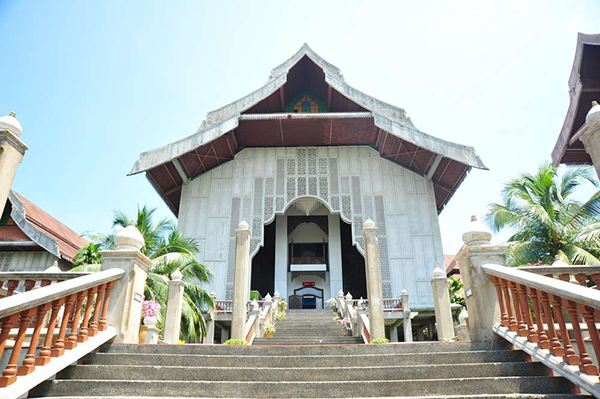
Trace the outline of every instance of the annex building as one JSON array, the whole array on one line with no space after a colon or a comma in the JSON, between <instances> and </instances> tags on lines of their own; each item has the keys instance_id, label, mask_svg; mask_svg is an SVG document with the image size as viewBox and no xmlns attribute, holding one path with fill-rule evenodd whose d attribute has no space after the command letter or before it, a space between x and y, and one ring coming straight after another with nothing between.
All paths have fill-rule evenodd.
<instances>
[{"instance_id":1,"label":"annex building","mask_svg":"<svg viewBox=\"0 0 600 399\"><path fill-rule=\"evenodd\" d=\"M433 309L430 281L433 268L444 263L438 216L472 168L487 169L471 147L452 143L421 132L402 109L376 99L350 86L338 68L324 60L305 44L299 51L272 71L266 84L241 99L209 113L196 133L181 140L141 154L130 174L144 173L177 218L183 234L197 239L201 246L198 260L210 268L214 276L210 289L221 299L231 299L233 292L235 229L242 220L251 227L251 289L259 291L261 296L277 291L296 308L322 308L326 300L341 290L357 298L366 296L364 253L361 231L366 219L372 219L379 228L379 237L383 298L398 298L403 288L409 291L412 309Z\"/></svg>"}]
</instances>

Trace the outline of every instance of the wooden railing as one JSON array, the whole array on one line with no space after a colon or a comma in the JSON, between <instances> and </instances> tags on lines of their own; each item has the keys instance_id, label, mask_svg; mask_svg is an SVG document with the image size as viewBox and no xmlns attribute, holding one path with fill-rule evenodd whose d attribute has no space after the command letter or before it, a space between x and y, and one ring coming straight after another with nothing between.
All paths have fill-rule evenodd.
<instances>
[{"instance_id":1,"label":"wooden railing","mask_svg":"<svg viewBox=\"0 0 600 399\"><path fill-rule=\"evenodd\" d=\"M215 305L214 309L216 313L231 313L233 310L233 301L231 300L215 300Z\"/></svg>"},{"instance_id":2,"label":"wooden railing","mask_svg":"<svg viewBox=\"0 0 600 399\"><path fill-rule=\"evenodd\" d=\"M594 286L599 290L600 276L600 266L564 266L566 267L558 266L529 266L527 267L520 267L516 269L550 277L554 277L559 278L564 281L569 281L572 276L580 285L590 287Z\"/></svg>"},{"instance_id":3,"label":"wooden railing","mask_svg":"<svg viewBox=\"0 0 600 399\"><path fill-rule=\"evenodd\" d=\"M0 298L10 296L14 294L28 291L35 288L39 288L45 286L58 282L88 275L89 273L70 273L25 272L2 272L0 275Z\"/></svg>"},{"instance_id":4,"label":"wooden railing","mask_svg":"<svg viewBox=\"0 0 600 399\"><path fill-rule=\"evenodd\" d=\"M490 264L483 266L483 270L491 276L498 298L502 326L540 348L549 350L552 355L561 357L567 365L578 366L580 371L591 376L598 376L598 367L589 354L580 324L582 320L587 328L596 357L600 360L600 339L596 325L600 308L600 291L586 287L586 271L569 268L565 270L554 269L541 271L543 274L558 275L558 279L538 275L527 271ZM580 285L567 282L573 273ZM592 281L597 281L599 275L592 270L591 275ZM572 342L568 327L572 328L575 343Z\"/></svg>"},{"instance_id":5,"label":"wooden railing","mask_svg":"<svg viewBox=\"0 0 600 399\"><path fill-rule=\"evenodd\" d=\"M107 328L107 315L110 293L115 281L123 276L125 272L121 269L112 269L88 275L74 276L69 273L60 274L60 279L74 277L69 280L50 285L53 278L49 273L38 277L21 275L22 279L18 279L13 275L4 281L24 281L26 292L0 299L0 358L4 354L12 328L17 330L7 366L3 369L0 379L0 387L6 387L14 383L18 376L24 376L33 372L37 366L42 366L50 363L51 359L63 356L66 350L74 349L80 343L85 342ZM28 328L33 325L33 329L28 350L20 366L18 364ZM42 330L46 331L39 353L36 354ZM39 289L32 289L38 281L40 285ZM8 274L0 274L1 279Z\"/></svg>"}]
</instances>

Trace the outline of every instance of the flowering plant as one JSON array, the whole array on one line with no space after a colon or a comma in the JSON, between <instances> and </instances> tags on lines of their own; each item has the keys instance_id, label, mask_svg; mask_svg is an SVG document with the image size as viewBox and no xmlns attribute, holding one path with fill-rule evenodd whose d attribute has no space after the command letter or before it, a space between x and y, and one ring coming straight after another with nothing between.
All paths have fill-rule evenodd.
<instances>
[{"instance_id":1,"label":"flowering plant","mask_svg":"<svg viewBox=\"0 0 600 399\"><path fill-rule=\"evenodd\" d=\"M160 312L161 306L159 303L153 300L144 300L142 304L142 318L151 317L156 317L156 315Z\"/></svg>"},{"instance_id":2,"label":"flowering plant","mask_svg":"<svg viewBox=\"0 0 600 399\"><path fill-rule=\"evenodd\" d=\"M341 326L347 327L350 323L350 321L348 317L347 316L345 317L337 320L337 323Z\"/></svg>"},{"instance_id":3,"label":"flowering plant","mask_svg":"<svg viewBox=\"0 0 600 399\"><path fill-rule=\"evenodd\" d=\"M330 308L334 311L336 311L337 307L337 303L336 299L332 298L331 298L326 301L326 302L329 308Z\"/></svg>"}]
</instances>

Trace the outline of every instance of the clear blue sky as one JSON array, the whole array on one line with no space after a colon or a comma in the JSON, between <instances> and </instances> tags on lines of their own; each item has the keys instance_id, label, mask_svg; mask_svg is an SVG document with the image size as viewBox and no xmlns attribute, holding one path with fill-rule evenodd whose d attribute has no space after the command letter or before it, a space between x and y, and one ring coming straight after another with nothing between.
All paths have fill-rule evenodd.
<instances>
[{"instance_id":1,"label":"clear blue sky","mask_svg":"<svg viewBox=\"0 0 600 399\"><path fill-rule=\"evenodd\" d=\"M472 171L442 214L440 219L445 253L455 253L461 246L461 233L471 214L483 215L488 202L497 200L502 183L524 171L532 172L549 158L568 106L567 81L572 63L577 32L600 33L600 1L558 1L387 2L374 1L254 1L164 1L0 1L0 31L2 58L0 65L0 115L14 110L24 129L22 138L30 147L17 175L14 188L76 231L109 231L114 209L134 213L138 203L158 208L161 216L173 216L143 175L125 177L140 153L194 133L207 113L252 91L265 82L271 69L292 55L304 42L341 69L349 84L376 97L406 109L416 126L429 134L475 147L490 171Z\"/></svg>"}]
</instances>

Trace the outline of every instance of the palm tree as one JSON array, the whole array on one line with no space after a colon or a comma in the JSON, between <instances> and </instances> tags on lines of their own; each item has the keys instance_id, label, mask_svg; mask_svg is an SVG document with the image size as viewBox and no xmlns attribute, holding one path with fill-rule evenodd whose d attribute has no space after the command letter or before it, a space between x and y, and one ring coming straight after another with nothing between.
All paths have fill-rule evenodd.
<instances>
[{"instance_id":1,"label":"palm tree","mask_svg":"<svg viewBox=\"0 0 600 399\"><path fill-rule=\"evenodd\" d=\"M153 217L156 210L144 207L138 209L135 225L144 238L145 244L140 251L154 261L149 270L145 290L145 297L156 301L161 304L161 312L165 312L168 293L168 283L174 270L179 270L183 274L184 288L184 299L181 322L181 336L188 342L200 342L206 331L206 324L202 314L202 310L214 306L213 300L209 293L198 284L203 283L209 283L212 277L210 271L194 259L194 255L198 253L198 243L196 239L183 237L173 221L168 219L163 219L155 224ZM101 249L115 249L115 234L85 233L86 237L94 242ZM129 226L129 219L125 213L117 211L114 216L113 227L119 226L123 228ZM97 266L84 268L86 271L98 270ZM83 271L84 269L80 267L71 270L76 271ZM162 328L163 313L162 319L157 325Z\"/></svg>"},{"instance_id":2,"label":"palm tree","mask_svg":"<svg viewBox=\"0 0 600 399\"><path fill-rule=\"evenodd\" d=\"M525 173L504 185L501 204L491 203L485 219L493 230L510 229L515 232L508 240L507 265L515 266L538 263L552 264L557 258L569 264L600 264L600 191L595 192L587 201L581 203L573 198L574 191L586 182L590 182L598 189L599 183L594 177L594 170L589 167L570 168L560 175L556 167L550 164L543 164L535 175Z\"/></svg>"},{"instance_id":3,"label":"palm tree","mask_svg":"<svg viewBox=\"0 0 600 399\"><path fill-rule=\"evenodd\" d=\"M92 242L80 248L75 255L72 260L74 266L78 266L92 264L100 264L102 259L102 258L99 252L100 248L100 244L96 244Z\"/></svg>"}]
</instances>

